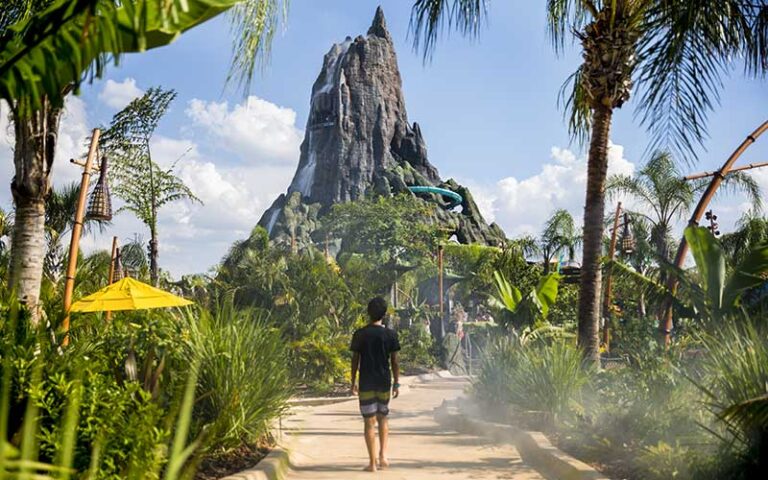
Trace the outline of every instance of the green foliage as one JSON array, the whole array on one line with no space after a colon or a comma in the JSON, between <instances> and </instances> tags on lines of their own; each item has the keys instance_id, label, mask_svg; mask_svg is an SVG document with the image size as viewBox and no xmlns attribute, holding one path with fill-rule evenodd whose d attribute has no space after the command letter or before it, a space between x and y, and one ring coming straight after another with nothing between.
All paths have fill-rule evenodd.
<instances>
[{"instance_id":1,"label":"green foliage","mask_svg":"<svg viewBox=\"0 0 768 480\"><path fill-rule=\"evenodd\" d=\"M552 263L557 260L559 255L567 254L569 260L573 261L576 254L576 249L581 242L580 230L576 226L572 217L568 211L564 209L557 209L546 222L537 245L537 250L541 255L543 259L544 269L545 274L549 273Z\"/></svg>"},{"instance_id":2,"label":"green foliage","mask_svg":"<svg viewBox=\"0 0 768 480\"><path fill-rule=\"evenodd\" d=\"M199 366L199 376L191 430L192 438L203 437L202 449L205 453L227 451L249 442L262 438L268 431L271 421L285 412L287 400L290 396L288 358L278 330L271 327L253 311L236 309L226 304L213 313L203 310L196 312L187 312L184 321L186 336L186 356L191 363Z\"/></svg>"},{"instance_id":3,"label":"green foliage","mask_svg":"<svg viewBox=\"0 0 768 480\"><path fill-rule=\"evenodd\" d=\"M557 339L550 341L536 340L526 343L512 336L500 336L492 341L484 354L479 375L475 383L475 391L479 397L493 405L502 406L510 403L523 410L544 411L554 419L558 419L575 409L580 409L578 403L582 388L586 385L591 373L583 363L582 354L571 342Z\"/></svg>"},{"instance_id":4,"label":"green foliage","mask_svg":"<svg viewBox=\"0 0 768 480\"><path fill-rule=\"evenodd\" d=\"M11 438L15 445L1 447L6 461L0 468L14 475L33 471L67 479L69 475L98 479L167 479L188 478L205 455L239 446L243 442L264 437L272 420L283 412L289 395L288 359L279 332L249 312L224 308L216 313L187 311L181 317L158 311L117 313L108 326L96 315L79 315L75 320L69 347L62 349L51 342L49 332L30 330L24 311L4 294L0 302L0 438Z\"/></svg>"},{"instance_id":5,"label":"green foliage","mask_svg":"<svg viewBox=\"0 0 768 480\"><path fill-rule=\"evenodd\" d=\"M333 209L324 219L324 228L333 238L342 238L342 250L346 252L364 254L369 260L381 266L400 261L412 264L420 263L432 255L439 237L437 228L432 220L434 209L431 205L411 195L402 194L390 197L382 196L334 205Z\"/></svg>"},{"instance_id":6,"label":"green foliage","mask_svg":"<svg viewBox=\"0 0 768 480\"><path fill-rule=\"evenodd\" d=\"M350 335L331 331L329 327L325 326L312 331L308 334L290 344L291 371L295 380L306 385L311 389L322 393L329 390L335 384L348 380L350 359L349 350Z\"/></svg>"},{"instance_id":7,"label":"green foliage","mask_svg":"<svg viewBox=\"0 0 768 480\"><path fill-rule=\"evenodd\" d=\"M765 454L768 448L768 340L765 333L765 325L756 326L748 322L742 325L727 325L715 334L703 335L703 347L707 352L702 365L701 380L694 380L705 396L705 405L723 426L735 441L729 445L741 464L736 467L747 478L756 478L768 471L768 459Z\"/></svg>"},{"instance_id":8,"label":"green foliage","mask_svg":"<svg viewBox=\"0 0 768 480\"><path fill-rule=\"evenodd\" d=\"M552 273L541 277L536 287L525 295L517 288L509 283L504 276L496 272L494 275L496 283L497 296L494 297L495 303L503 308L506 315L502 316L502 323L509 327L519 328L526 326L535 326L546 319L551 306L555 304L557 298L560 274Z\"/></svg>"},{"instance_id":9,"label":"green foliage","mask_svg":"<svg viewBox=\"0 0 768 480\"><path fill-rule=\"evenodd\" d=\"M430 333L421 323L415 323L411 327L404 329L400 329L398 333L401 346L401 350L399 354L399 359L401 371L405 374L412 374L427 371L437 365L435 342Z\"/></svg>"},{"instance_id":10,"label":"green foliage","mask_svg":"<svg viewBox=\"0 0 768 480\"><path fill-rule=\"evenodd\" d=\"M135 99L114 117L109 128L103 134L101 144L103 151L109 156L112 166L112 175L115 181L113 191L119 197L127 203L120 210L130 211L153 232L157 227L157 210L169 203L181 200L199 201L192 192L173 172L175 165L165 170L151 160L150 143L160 120L165 114L176 95L176 91L157 88L150 88L143 96Z\"/></svg>"},{"instance_id":11,"label":"green foliage","mask_svg":"<svg viewBox=\"0 0 768 480\"><path fill-rule=\"evenodd\" d=\"M119 2L108 0L69 0L33 1L13 0L0 7L0 87L0 98L29 112L38 109L42 98L46 97L56 105L61 105L71 86L101 76L110 62L118 63L123 53L140 52L169 44L182 33L236 6L242 5L235 13L233 31L237 36L234 46L231 74L243 82L250 81L253 67L268 50L274 29L277 10L275 0L134 0Z\"/></svg>"},{"instance_id":12,"label":"green foliage","mask_svg":"<svg viewBox=\"0 0 768 480\"><path fill-rule=\"evenodd\" d=\"M762 286L765 282L764 276L768 270L768 244L757 246L749 252L741 263L729 269L723 248L709 230L703 227L688 227L685 231L685 236L696 264L696 269L687 271L664 265L676 276L680 283L680 288L673 297L678 309L683 315L707 322L736 318L742 311L742 296L751 289ZM634 280L650 298L660 301L671 294L665 286L627 267L619 262L614 262L614 269L620 276Z\"/></svg>"}]
</instances>

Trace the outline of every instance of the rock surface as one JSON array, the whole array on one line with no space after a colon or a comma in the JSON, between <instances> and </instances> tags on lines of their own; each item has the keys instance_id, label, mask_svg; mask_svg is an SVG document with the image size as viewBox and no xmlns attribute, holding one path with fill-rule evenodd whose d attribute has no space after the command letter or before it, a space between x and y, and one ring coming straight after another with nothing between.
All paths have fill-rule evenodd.
<instances>
[{"instance_id":1,"label":"rock surface","mask_svg":"<svg viewBox=\"0 0 768 480\"><path fill-rule=\"evenodd\" d=\"M280 195L258 223L267 229L272 240L278 243L295 243L301 246L310 243L320 217L335 203L347 202L375 194L390 195L409 192L408 186L437 186L456 191L464 198L460 213L437 208L440 224L453 231L460 242L498 245L505 237L503 231L495 224L488 226L482 217L469 191L452 180L442 181L437 170L428 160L426 144L417 123L410 124L408 120L394 45L387 29L383 12L379 6L367 35L335 44L325 56L322 69L312 88L311 105L298 167L286 194ZM424 200L437 202L444 207L448 204L436 195L426 195Z\"/></svg>"}]
</instances>

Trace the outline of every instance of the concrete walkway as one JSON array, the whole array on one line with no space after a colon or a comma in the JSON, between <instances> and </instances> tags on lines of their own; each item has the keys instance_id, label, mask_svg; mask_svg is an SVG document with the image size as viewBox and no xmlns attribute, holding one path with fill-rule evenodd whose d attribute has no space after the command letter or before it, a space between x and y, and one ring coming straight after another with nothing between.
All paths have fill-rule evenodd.
<instances>
[{"instance_id":1,"label":"concrete walkway","mask_svg":"<svg viewBox=\"0 0 768 480\"><path fill-rule=\"evenodd\" d=\"M524 480L545 478L523 463L517 450L512 445L494 445L481 438L444 429L433 420L433 409L441 404L444 399L453 399L460 395L467 386L467 382L457 379L440 379L423 383L415 383L397 399L392 399L390 419L390 468L373 474L361 471L368 461L362 434L362 423L356 400L333 405L300 409L296 416L283 423L287 430L300 429L301 433L293 444L292 469L288 476L289 480L308 480L407 479L411 480L452 479L507 479Z\"/></svg>"}]
</instances>

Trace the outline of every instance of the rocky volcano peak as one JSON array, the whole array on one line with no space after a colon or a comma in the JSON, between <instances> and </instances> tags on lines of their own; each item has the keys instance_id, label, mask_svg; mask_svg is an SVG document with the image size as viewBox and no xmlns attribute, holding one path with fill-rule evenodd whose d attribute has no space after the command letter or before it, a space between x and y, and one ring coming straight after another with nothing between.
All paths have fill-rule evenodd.
<instances>
[{"instance_id":1,"label":"rocky volcano peak","mask_svg":"<svg viewBox=\"0 0 768 480\"><path fill-rule=\"evenodd\" d=\"M383 10L381 6L378 6L373 20L372 24L367 33L369 36L372 35L391 40L389 32L387 28Z\"/></svg>"},{"instance_id":2,"label":"rocky volcano peak","mask_svg":"<svg viewBox=\"0 0 768 480\"><path fill-rule=\"evenodd\" d=\"M324 56L322 68L312 87L309 112L297 170L286 194L280 196L258 222L269 231L271 239L290 238L294 241L310 242L309 237L317 226L318 220L335 203L354 201L370 194L389 195L409 192L408 186L445 186L436 169L428 159L426 145L419 125L408 120L394 44L387 28L383 10L379 6L366 36L348 37L342 42L333 45ZM470 194L466 196L463 210L466 214L441 211L440 217L455 216L453 223L460 241L497 244L504 234L497 226L489 227L479 214Z\"/></svg>"}]
</instances>

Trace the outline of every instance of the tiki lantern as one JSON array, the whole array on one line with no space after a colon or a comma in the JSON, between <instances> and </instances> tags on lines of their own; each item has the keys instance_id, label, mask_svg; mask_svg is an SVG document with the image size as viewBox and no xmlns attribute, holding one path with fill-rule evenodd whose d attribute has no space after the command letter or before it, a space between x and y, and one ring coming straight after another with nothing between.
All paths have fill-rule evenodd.
<instances>
[{"instance_id":1,"label":"tiki lantern","mask_svg":"<svg viewBox=\"0 0 768 480\"><path fill-rule=\"evenodd\" d=\"M100 169L100 173L98 181L91 194L87 210L87 218L95 220L108 221L112 220L112 211L111 200L107 178L107 157L103 155Z\"/></svg>"}]
</instances>

